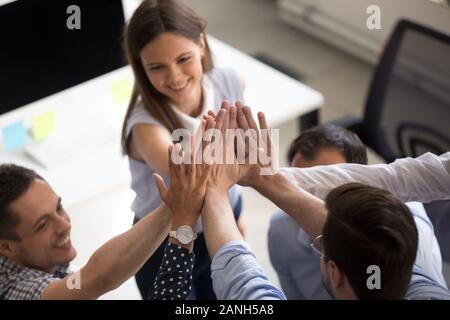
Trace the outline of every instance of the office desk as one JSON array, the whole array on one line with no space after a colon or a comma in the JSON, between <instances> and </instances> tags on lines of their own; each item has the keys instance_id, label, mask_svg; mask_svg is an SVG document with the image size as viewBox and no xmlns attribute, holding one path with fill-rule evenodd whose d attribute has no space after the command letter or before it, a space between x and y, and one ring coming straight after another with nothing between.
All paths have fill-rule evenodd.
<instances>
[{"instance_id":1,"label":"office desk","mask_svg":"<svg viewBox=\"0 0 450 320\"><path fill-rule=\"evenodd\" d=\"M33 115L50 110L55 112L57 120L56 132L48 139L63 139L72 148L78 149L83 156L75 157L60 165L45 168L26 156L22 152L8 153L0 145L0 162L13 162L34 169L45 178L62 198L65 206L71 214L73 223L72 240L79 253L73 264L83 266L91 254L102 243L114 235L127 229L131 223L133 214L130 209L133 194L129 187L130 177L127 160L120 154L120 131L127 104L127 100L117 104L112 97L110 88L112 83L124 79L132 79L131 68L125 67L0 116L0 128L22 119L28 124ZM264 112L272 129L291 119L316 111L323 104L323 98L321 94L310 88L214 38L210 36L208 38L217 66L230 67L236 69L246 80L245 102L255 110ZM73 137L98 127L110 132L113 139L86 155L81 152L89 143L89 138L81 144ZM116 291L105 296L110 298L124 297ZM133 287L135 283L131 280L125 285ZM137 297L135 292L125 297L134 298Z\"/></svg>"}]
</instances>

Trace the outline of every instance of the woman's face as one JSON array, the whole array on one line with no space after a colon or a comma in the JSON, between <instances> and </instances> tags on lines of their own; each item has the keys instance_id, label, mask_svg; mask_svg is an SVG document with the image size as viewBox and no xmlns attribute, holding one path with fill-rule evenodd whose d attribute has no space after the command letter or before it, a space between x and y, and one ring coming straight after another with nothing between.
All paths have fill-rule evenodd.
<instances>
[{"instance_id":1,"label":"woman's face","mask_svg":"<svg viewBox=\"0 0 450 320\"><path fill-rule=\"evenodd\" d=\"M188 112L200 106L202 89L201 83L203 72L201 60L205 53L205 42L202 34L199 44L188 38L170 32L166 32L151 41L141 50L140 55L143 67L150 82L157 91L166 96L178 107L183 111Z\"/></svg>"}]
</instances>

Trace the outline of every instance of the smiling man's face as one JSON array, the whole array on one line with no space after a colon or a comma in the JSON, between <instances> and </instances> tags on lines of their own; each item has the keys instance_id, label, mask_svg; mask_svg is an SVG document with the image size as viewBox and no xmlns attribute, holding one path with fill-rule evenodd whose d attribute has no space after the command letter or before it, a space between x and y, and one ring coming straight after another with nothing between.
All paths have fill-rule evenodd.
<instances>
[{"instance_id":1,"label":"smiling man's face","mask_svg":"<svg viewBox=\"0 0 450 320\"><path fill-rule=\"evenodd\" d=\"M11 247L9 258L23 266L53 273L58 266L69 262L74 259L76 255L76 251L71 243L70 236L71 226L69 216L62 206L61 200L46 181L35 179L23 194L10 204L9 208L17 215L20 221L16 228L16 232L20 238L20 241L10 241Z\"/></svg>"}]
</instances>

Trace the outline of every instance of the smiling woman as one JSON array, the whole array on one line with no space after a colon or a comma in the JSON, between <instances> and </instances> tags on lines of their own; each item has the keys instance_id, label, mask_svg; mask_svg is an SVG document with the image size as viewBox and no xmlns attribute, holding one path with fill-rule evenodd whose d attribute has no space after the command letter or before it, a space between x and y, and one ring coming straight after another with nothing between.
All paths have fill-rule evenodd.
<instances>
[{"instance_id":1,"label":"smiling woman","mask_svg":"<svg viewBox=\"0 0 450 320\"><path fill-rule=\"evenodd\" d=\"M133 70L135 81L134 89L125 118L122 131L122 143L123 153L128 155L132 178L132 187L136 194L132 207L137 222L162 203L152 176L157 172L169 185L169 173L167 147L172 144L171 134L175 129L187 128L192 134L197 131L203 115L207 113L208 109L219 110L223 100L237 101L243 99L243 91L239 77L233 70L214 68L205 32L206 22L182 2L174 0L144 0L134 13L125 31L124 46L127 58ZM195 230L198 234L194 248L196 259L193 288L196 297L200 299L215 299L210 274L210 259L207 253L200 221L196 222ZM143 267L136 277L141 294L145 296L158 270L164 249L162 245L156 253ZM236 185L230 191L230 198L237 220L241 208L239 191Z\"/></svg>"},{"instance_id":2,"label":"smiling woman","mask_svg":"<svg viewBox=\"0 0 450 320\"><path fill-rule=\"evenodd\" d=\"M191 116L197 116L200 112L202 93L201 82L203 73L201 60L205 53L205 42L203 34L200 37L199 44L177 34L167 32L162 34L145 46L141 52L141 59L142 63L145 67L146 74L152 86L159 92L168 98L171 104L178 106L179 110Z\"/></svg>"}]
</instances>

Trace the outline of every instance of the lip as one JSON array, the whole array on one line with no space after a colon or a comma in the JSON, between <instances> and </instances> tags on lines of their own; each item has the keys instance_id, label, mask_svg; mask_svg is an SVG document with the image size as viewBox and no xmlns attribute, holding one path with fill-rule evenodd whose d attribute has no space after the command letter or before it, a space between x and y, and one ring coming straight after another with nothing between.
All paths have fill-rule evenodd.
<instances>
[{"instance_id":1,"label":"lip","mask_svg":"<svg viewBox=\"0 0 450 320\"><path fill-rule=\"evenodd\" d=\"M60 249L65 250L70 248L71 246L71 242L70 235L67 235L65 238L57 242L57 244L55 246L56 249Z\"/></svg>"},{"instance_id":2,"label":"lip","mask_svg":"<svg viewBox=\"0 0 450 320\"><path fill-rule=\"evenodd\" d=\"M175 92L180 92L187 88L188 84L190 83L191 79L188 79L185 84L181 87L177 86L178 87L170 86L168 85L167 87L171 90Z\"/></svg>"}]
</instances>

